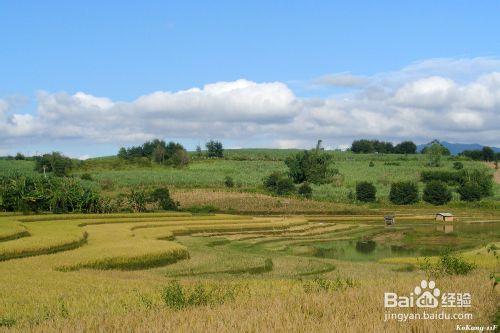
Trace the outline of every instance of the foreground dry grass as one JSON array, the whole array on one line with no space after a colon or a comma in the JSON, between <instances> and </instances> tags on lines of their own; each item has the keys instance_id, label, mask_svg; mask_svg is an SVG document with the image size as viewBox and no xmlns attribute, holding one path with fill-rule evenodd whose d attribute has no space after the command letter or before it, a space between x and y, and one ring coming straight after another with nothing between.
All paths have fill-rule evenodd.
<instances>
[{"instance_id":1,"label":"foreground dry grass","mask_svg":"<svg viewBox=\"0 0 500 333\"><path fill-rule=\"evenodd\" d=\"M226 215L192 216L188 214L158 214L22 216L7 216L0 218L5 236L26 231L31 235L2 242L4 250L24 246L31 251L37 245L41 252L25 258L10 259L0 262L0 331L35 332L161 332L165 331L188 332L377 332L386 331L445 332L454 330L456 324L490 325L499 305L499 294L493 287L490 267L477 269L468 276L439 278L435 281L440 289L447 292L467 292L472 294L472 307L465 311L473 314L473 320L419 320L406 322L384 321L383 294L390 291L407 296L426 275L420 271L394 271L399 265L374 262L355 262L289 254L279 251L276 246L255 247L253 241L239 242L242 237L257 237L255 241L286 240L291 244L296 241L317 241L326 237L354 237L354 233L379 227L372 225L379 216L287 217L259 217ZM193 306L177 310L167 306L161 292L174 279L178 279L183 286L193 287L199 283L216 285L222 288L236 288L235 296L221 303ZM77 248L44 255L43 249L52 246L52 239L66 238L87 232L89 238ZM315 274L328 281L339 279L355 281L354 286L310 291L305 286ZM158 251L170 254L174 248L189 252L189 259L176 262L166 260L156 266ZM400 223L420 223L430 218L427 214L402 217ZM273 268L255 273L247 268L261 267L267 258L272 258ZM481 257L490 255L480 248L474 255ZM60 271L61 264L73 268L68 271ZM237 241L224 242L224 235Z\"/></svg>"},{"instance_id":2,"label":"foreground dry grass","mask_svg":"<svg viewBox=\"0 0 500 333\"><path fill-rule=\"evenodd\" d=\"M399 276L397 282L386 279L375 278L360 281L359 286L339 291L305 293L300 282L287 280L255 280L233 281L231 283L243 283L245 287L235 300L221 305L195 307L177 311L154 305L149 309L142 308L129 311L124 315L112 315L105 313L95 316L84 316L76 318L48 320L35 327L19 327L18 331L30 330L43 332L52 331L128 332L132 331L151 332L171 331L176 332L384 332L400 332L404 331L423 332L454 332L456 324L490 325L498 304L498 296L493 291L491 282L483 271L467 277L459 277L437 280L437 284L442 290L471 292L473 296L473 306L465 312L473 313L473 321L453 320L418 320L406 322L384 321L383 292L392 291L407 295L415 286L415 275ZM454 313L448 309L446 313Z\"/></svg>"}]
</instances>

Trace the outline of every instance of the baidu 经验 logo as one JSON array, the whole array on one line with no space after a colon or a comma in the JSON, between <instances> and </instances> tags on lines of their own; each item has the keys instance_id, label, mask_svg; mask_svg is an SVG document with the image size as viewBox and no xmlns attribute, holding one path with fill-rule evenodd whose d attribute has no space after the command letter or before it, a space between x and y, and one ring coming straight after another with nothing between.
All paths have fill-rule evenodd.
<instances>
[{"instance_id":1,"label":"baidu \u7ecf\u9a8c logo","mask_svg":"<svg viewBox=\"0 0 500 333\"><path fill-rule=\"evenodd\" d=\"M435 281L431 280L430 281L422 280L418 286L416 286L409 296L401 296L396 293L390 292L384 293L384 306L387 308L394 308L398 307L405 308L409 307L428 308L437 308L438 306L445 307L471 307L471 293L442 293L441 290L436 287Z\"/></svg>"}]
</instances>

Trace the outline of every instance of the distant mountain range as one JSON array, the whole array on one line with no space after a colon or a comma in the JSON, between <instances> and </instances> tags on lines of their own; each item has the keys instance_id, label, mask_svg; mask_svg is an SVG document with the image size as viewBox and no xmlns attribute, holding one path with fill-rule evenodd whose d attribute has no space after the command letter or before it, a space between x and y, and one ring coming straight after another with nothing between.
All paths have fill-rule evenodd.
<instances>
[{"instance_id":1,"label":"distant mountain range","mask_svg":"<svg viewBox=\"0 0 500 333\"><path fill-rule=\"evenodd\" d=\"M425 147L430 145L437 141L445 147L449 149L452 155L456 155L466 150L480 150L485 146L478 144L474 144L456 143L452 143L444 141L432 140L434 141L429 142L429 143L417 145L417 151L421 151ZM496 152L500 152L500 148L496 147L490 147Z\"/></svg>"}]
</instances>

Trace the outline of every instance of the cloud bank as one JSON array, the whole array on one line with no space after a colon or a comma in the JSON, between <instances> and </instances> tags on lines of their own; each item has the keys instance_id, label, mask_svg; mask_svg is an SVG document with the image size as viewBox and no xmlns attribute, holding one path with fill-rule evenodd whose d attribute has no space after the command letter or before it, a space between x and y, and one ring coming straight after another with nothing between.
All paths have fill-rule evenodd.
<instances>
[{"instance_id":1,"label":"cloud bank","mask_svg":"<svg viewBox=\"0 0 500 333\"><path fill-rule=\"evenodd\" d=\"M321 98L300 98L284 82L270 82L258 83L243 79L230 82L220 82L180 91L156 91L131 101L117 101L80 92L74 94L39 92L36 97L37 110L33 114L16 112L8 98L0 99L0 149L16 144L21 147L28 142L62 142L70 140L92 143L132 144L155 137L200 140L211 138L236 141L249 148L256 142L266 142L268 146L293 147L309 147L320 137L330 148L347 144L354 138L367 137L397 141L407 139L423 142L436 138L457 142L474 142L500 146L500 60L485 58L469 59L445 59L427 60L393 72L360 77L349 74L330 75L314 80L314 84L331 85L354 88L350 91Z\"/></svg>"}]
</instances>

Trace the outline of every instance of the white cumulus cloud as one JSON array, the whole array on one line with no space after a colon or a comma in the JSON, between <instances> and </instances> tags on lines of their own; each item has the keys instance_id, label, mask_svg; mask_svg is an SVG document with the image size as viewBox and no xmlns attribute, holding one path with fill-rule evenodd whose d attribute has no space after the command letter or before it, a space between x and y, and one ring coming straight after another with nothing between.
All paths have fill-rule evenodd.
<instances>
[{"instance_id":1,"label":"white cumulus cloud","mask_svg":"<svg viewBox=\"0 0 500 333\"><path fill-rule=\"evenodd\" d=\"M6 149L14 142L21 146L36 142L53 143L76 139L89 144L108 143L119 145L137 143L156 137L195 140L214 138L229 140L238 146L251 147L256 142L270 146L289 147L312 147L318 139L323 139L324 145L332 147L344 146L355 138L370 137L396 141L410 139L422 142L436 138L459 142L474 142L500 146L500 60L475 57L475 59L447 59L429 60L413 64L398 71L377 74L370 77L340 76L325 76L331 84L358 87L355 91L325 97L305 98L297 96L284 82L255 82L243 79L230 82L218 82L180 91L157 91L139 97L131 101L117 101L80 92L70 94L63 92L38 92L36 113L31 114L15 112L5 98L0 100L0 149ZM462 77L457 64L463 65L464 70Z\"/></svg>"}]
</instances>

